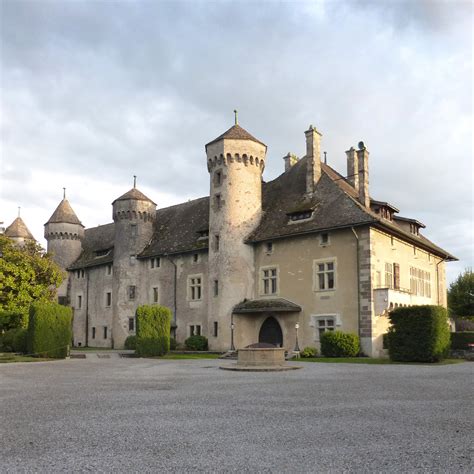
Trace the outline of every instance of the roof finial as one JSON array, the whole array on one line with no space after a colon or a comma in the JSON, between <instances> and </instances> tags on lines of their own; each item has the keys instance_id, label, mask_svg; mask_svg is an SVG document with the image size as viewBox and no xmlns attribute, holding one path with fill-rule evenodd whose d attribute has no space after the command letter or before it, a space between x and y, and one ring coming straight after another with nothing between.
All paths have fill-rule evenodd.
<instances>
[{"instance_id":1,"label":"roof finial","mask_svg":"<svg viewBox=\"0 0 474 474\"><path fill-rule=\"evenodd\" d=\"M67 188L63 187L63 199L66 199L66 189Z\"/></svg>"},{"instance_id":2,"label":"roof finial","mask_svg":"<svg viewBox=\"0 0 474 474\"><path fill-rule=\"evenodd\" d=\"M21 212L21 208L19 205L18 210L18 217L20 217Z\"/></svg>"},{"instance_id":3,"label":"roof finial","mask_svg":"<svg viewBox=\"0 0 474 474\"><path fill-rule=\"evenodd\" d=\"M133 188L136 188L136 180L137 176L135 175L133 175L134 181Z\"/></svg>"},{"instance_id":4,"label":"roof finial","mask_svg":"<svg viewBox=\"0 0 474 474\"><path fill-rule=\"evenodd\" d=\"M327 164L327 153L328 152L324 151L324 163Z\"/></svg>"},{"instance_id":5,"label":"roof finial","mask_svg":"<svg viewBox=\"0 0 474 474\"><path fill-rule=\"evenodd\" d=\"M235 125L238 125L238 112L235 108L234 110L235 120Z\"/></svg>"}]
</instances>

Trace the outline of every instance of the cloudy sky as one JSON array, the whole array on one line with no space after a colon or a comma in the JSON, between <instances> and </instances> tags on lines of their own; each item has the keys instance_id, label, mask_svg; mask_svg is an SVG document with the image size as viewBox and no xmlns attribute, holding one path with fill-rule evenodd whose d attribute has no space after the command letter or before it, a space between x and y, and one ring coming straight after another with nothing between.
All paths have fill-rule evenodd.
<instances>
[{"instance_id":1,"label":"cloudy sky","mask_svg":"<svg viewBox=\"0 0 474 474\"><path fill-rule=\"evenodd\" d=\"M162 207L208 194L208 183L204 145L233 125L233 109L238 108L240 124L268 145L267 166L264 177L268 182L283 171L283 156L289 151L301 156L305 151L304 132L310 123L321 130L329 164L345 174L345 150L363 139L370 152L370 189L372 197L394 204L403 216L415 217L426 224L426 236L461 259L447 268L450 281L464 268L473 265L472 5L470 1L322 1L318 2L234 1L43 1L0 0L1 68L1 129L0 220L9 226L21 205L21 215L37 239L44 245L43 226L62 197L62 188L66 186L68 199L86 227L111 222L111 201L131 188L134 174L138 175L138 187Z\"/></svg>"}]
</instances>

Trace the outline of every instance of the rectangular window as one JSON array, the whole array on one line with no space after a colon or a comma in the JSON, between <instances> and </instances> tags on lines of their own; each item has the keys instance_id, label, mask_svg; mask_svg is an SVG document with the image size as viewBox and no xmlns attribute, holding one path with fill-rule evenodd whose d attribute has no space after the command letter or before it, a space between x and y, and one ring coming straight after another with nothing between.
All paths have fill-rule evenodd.
<instances>
[{"instance_id":1,"label":"rectangular window","mask_svg":"<svg viewBox=\"0 0 474 474\"><path fill-rule=\"evenodd\" d=\"M131 237L136 237L137 235L137 225L135 224L131 224L130 227L130 233Z\"/></svg>"},{"instance_id":2,"label":"rectangular window","mask_svg":"<svg viewBox=\"0 0 474 474\"><path fill-rule=\"evenodd\" d=\"M216 252L219 251L220 243L220 237L217 233L214 237L214 248Z\"/></svg>"},{"instance_id":3,"label":"rectangular window","mask_svg":"<svg viewBox=\"0 0 474 474\"><path fill-rule=\"evenodd\" d=\"M319 291L327 290L331 290L335 288L335 265L334 261L330 261L326 262L316 262L316 289Z\"/></svg>"},{"instance_id":4,"label":"rectangular window","mask_svg":"<svg viewBox=\"0 0 474 474\"><path fill-rule=\"evenodd\" d=\"M393 267L394 285L394 289L400 289L400 265L397 263L393 263Z\"/></svg>"},{"instance_id":5,"label":"rectangular window","mask_svg":"<svg viewBox=\"0 0 474 474\"><path fill-rule=\"evenodd\" d=\"M92 327L92 339L95 339L96 335L96 328L94 327Z\"/></svg>"},{"instance_id":6,"label":"rectangular window","mask_svg":"<svg viewBox=\"0 0 474 474\"><path fill-rule=\"evenodd\" d=\"M319 335L319 339L320 339L322 334L327 331L334 331L335 329L335 321L333 317L322 317L317 319L317 330Z\"/></svg>"},{"instance_id":7,"label":"rectangular window","mask_svg":"<svg viewBox=\"0 0 474 474\"><path fill-rule=\"evenodd\" d=\"M77 309L81 309L82 307L82 297L83 296L79 295L77 297Z\"/></svg>"},{"instance_id":8,"label":"rectangular window","mask_svg":"<svg viewBox=\"0 0 474 474\"><path fill-rule=\"evenodd\" d=\"M199 261L199 255L200 254L197 253L193 254L193 261L194 263L198 263Z\"/></svg>"},{"instance_id":9,"label":"rectangular window","mask_svg":"<svg viewBox=\"0 0 474 474\"><path fill-rule=\"evenodd\" d=\"M266 249L266 253L269 254L271 254L273 251L273 243L271 242L267 242L265 245Z\"/></svg>"},{"instance_id":10,"label":"rectangular window","mask_svg":"<svg viewBox=\"0 0 474 474\"><path fill-rule=\"evenodd\" d=\"M159 297L158 287L153 287L153 301L154 303L158 303Z\"/></svg>"},{"instance_id":11,"label":"rectangular window","mask_svg":"<svg viewBox=\"0 0 474 474\"><path fill-rule=\"evenodd\" d=\"M132 285L128 288L129 301L130 300L135 300L136 296L136 286Z\"/></svg>"},{"instance_id":12,"label":"rectangular window","mask_svg":"<svg viewBox=\"0 0 474 474\"><path fill-rule=\"evenodd\" d=\"M216 171L214 177L215 175L215 186L220 186L222 182L222 172L220 171Z\"/></svg>"},{"instance_id":13,"label":"rectangular window","mask_svg":"<svg viewBox=\"0 0 474 474\"><path fill-rule=\"evenodd\" d=\"M222 205L221 195L220 194L216 194L215 197L215 207L217 210L221 209Z\"/></svg>"},{"instance_id":14,"label":"rectangular window","mask_svg":"<svg viewBox=\"0 0 474 474\"><path fill-rule=\"evenodd\" d=\"M214 280L214 297L217 297L219 293L219 284L218 280Z\"/></svg>"},{"instance_id":15,"label":"rectangular window","mask_svg":"<svg viewBox=\"0 0 474 474\"><path fill-rule=\"evenodd\" d=\"M84 278L85 276L85 270L83 269L81 269L76 271L76 277L77 279Z\"/></svg>"},{"instance_id":16,"label":"rectangular window","mask_svg":"<svg viewBox=\"0 0 474 474\"><path fill-rule=\"evenodd\" d=\"M420 269L414 267L410 267L410 290L413 295L423 296L431 298L431 277L430 272L424 271Z\"/></svg>"},{"instance_id":17,"label":"rectangular window","mask_svg":"<svg viewBox=\"0 0 474 474\"><path fill-rule=\"evenodd\" d=\"M103 329L103 338L106 339L107 339L108 330L107 326L104 326Z\"/></svg>"},{"instance_id":18,"label":"rectangular window","mask_svg":"<svg viewBox=\"0 0 474 474\"><path fill-rule=\"evenodd\" d=\"M112 294L111 292L107 292L106 295L106 307L110 307L112 302Z\"/></svg>"},{"instance_id":19,"label":"rectangular window","mask_svg":"<svg viewBox=\"0 0 474 474\"><path fill-rule=\"evenodd\" d=\"M329 243L329 234L327 233L323 233L319 235L320 239L320 245L328 245Z\"/></svg>"},{"instance_id":20,"label":"rectangular window","mask_svg":"<svg viewBox=\"0 0 474 474\"><path fill-rule=\"evenodd\" d=\"M214 337L218 337L218 323L216 320L213 324L213 335Z\"/></svg>"},{"instance_id":21,"label":"rectangular window","mask_svg":"<svg viewBox=\"0 0 474 474\"><path fill-rule=\"evenodd\" d=\"M131 317L129 319L129 331L134 331L135 329L135 318Z\"/></svg>"},{"instance_id":22,"label":"rectangular window","mask_svg":"<svg viewBox=\"0 0 474 474\"><path fill-rule=\"evenodd\" d=\"M108 275L112 275L112 264L108 264L106 267L106 274Z\"/></svg>"},{"instance_id":23,"label":"rectangular window","mask_svg":"<svg viewBox=\"0 0 474 474\"><path fill-rule=\"evenodd\" d=\"M160 257L155 257L150 259L150 267L151 269L155 268L159 268L161 264Z\"/></svg>"},{"instance_id":24,"label":"rectangular window","mask_svg":"<svg viewBox=\"0 0 474 474\"><path fill-rule=\"evenodd\" d=\"M190 300L201 300L202 294L202 281L201 277L189 277L189 294Z\"/></svg>"},{"instance_id":25,"label":"rectangular window","mask_svg":"<svg viewBox=\"0 0 474 474\"><path fill-rule=\"evenodd\" d=\"M385 287L388 288L393 288L393 267L392 263L385 263Z\"/></svg>"},{"instance_id":26,"label":"rectangular window","mask_svg":"<svg viewBox=\"0 0 474 474\"><path fill-rule=\"evenodd\" d=\"M190 336L201 335L201 325L190 325Z\"/></svg>"},{"instance_id":27,"label":"rectangular window","mask_svg":"<svg viewBox=\"0 0 474 474\"><path fill-rule=\"evenodd\" d=\"M262 272L263 294L268 295L272 294L276 294L278 290L278 277L276 268L271 268L267 269L263 269Z\"/></svg>"}]
</instances>

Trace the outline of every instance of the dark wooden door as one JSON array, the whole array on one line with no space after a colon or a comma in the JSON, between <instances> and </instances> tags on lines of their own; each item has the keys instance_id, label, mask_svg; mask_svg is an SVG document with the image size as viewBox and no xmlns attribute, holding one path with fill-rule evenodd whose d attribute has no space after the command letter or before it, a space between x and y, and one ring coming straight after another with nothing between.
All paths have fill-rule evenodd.
<instances>
[{"instance_id":1,"label":"dark wooden door","mask_svg":"<svg viewBox=\"0 0 474 474\"><path fill-rule=\"evenodd\" d=\"M283 343L283 337L281 328L277 320L273 317L268 317L264 322L261 327L259 334L259 342L272 344L278 347L282 347Z\"/></svg>"}]
</instances>

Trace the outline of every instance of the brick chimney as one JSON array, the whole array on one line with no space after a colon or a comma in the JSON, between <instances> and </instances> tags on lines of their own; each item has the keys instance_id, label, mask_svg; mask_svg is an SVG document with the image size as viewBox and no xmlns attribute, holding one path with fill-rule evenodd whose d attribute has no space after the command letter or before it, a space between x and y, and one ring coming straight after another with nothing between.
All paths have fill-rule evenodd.
<instances>
[{"instance_id":1,"label":"brick chimney","mask_svg":"<svg viewBox=\"0 0 474 474\"><path fill-rule=\"evenodd\" d=\"M359 180L358 161L358 157L355 149L352 147L345 152L347 157L347 179L352 186L353 186L356 191L359 191Z\"/></svg>"},{"instance_id":2,"label":"brick chimney","mask_svg":"<svg viewBox=\"0 0 474 474\"><path fill-rule=\"evenodd\" d=\"M369 183L369 176L368 163L369 153L365 146L361 140L358 145L357 155L358 165L359 196L359 200L365 207L370 208Z\"/></svg>"},{"instance_id":3,"label":"brick chimney","mask_svg":"<svg viewBox=\"0 0 474 474\"><path fill-rule=\"evenodd\" d=\"M295 155L289 152L288 153L287 155L283 157L283 159L285 163L285 172L287 172L292 166L298 162L298 157Z\"/></svg>"},{"instance_id":4,"label":"brick chimney","mask_svg":"<svg viewBox=\"0 0 474 474\"><path fill-rule=\"evenodd\" d=\"M322 134L315 129L311 124L306 132L305 130L306 142L307 170L306 177L306 192L310 194L314 193L316 185L321 176L320 143Z\"/></svg>"}]
</instances>

